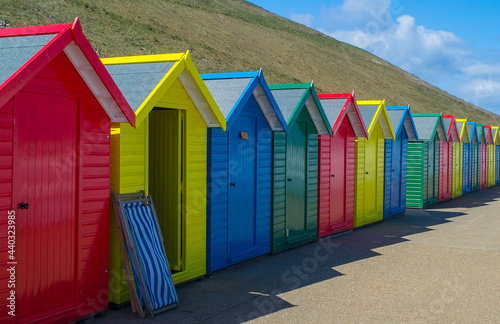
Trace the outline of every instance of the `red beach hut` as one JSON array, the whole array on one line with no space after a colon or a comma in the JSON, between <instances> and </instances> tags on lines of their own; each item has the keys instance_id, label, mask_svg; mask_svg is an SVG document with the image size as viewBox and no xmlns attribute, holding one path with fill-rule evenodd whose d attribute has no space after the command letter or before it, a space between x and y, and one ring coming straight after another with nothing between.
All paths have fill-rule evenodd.
<instances>
[{"instance_id":1,"label":"red beach hut","mask_svg":"<svg viewBox=\"0 0 500 324\"><path fill-rule=\"evenodd\" d=\"M367 137L367 132L358 108L354 93L334 94L319 94L318 97L332 128L332 135L319 135L319 172L318 227L319 238L348 230L353 228L354 212L355 153L355 137Z\"/></svg>"},{"instance_id":2,"label":"red beach hut","mask_svg":"<svg viewBox=\"0 0 500 324\"><path fill-rule=\"evenodd\" d=\"M4 29L0 29L0 222L5 225L0 233L1 242L14 242L7 232L7 220L14 220L15 230L15 253L1 253L1 280L0 322L67 322L108 308L108 252L110 128L112 122L135 122L134 113L102 64L82 32L77 18L73 24ZM15 317L10 317L7 297L12 294L11 289L15 289L16 306ZM15 288L8 289L7 267L15 266L16 282Z\"/></svg>"}]
</instances>

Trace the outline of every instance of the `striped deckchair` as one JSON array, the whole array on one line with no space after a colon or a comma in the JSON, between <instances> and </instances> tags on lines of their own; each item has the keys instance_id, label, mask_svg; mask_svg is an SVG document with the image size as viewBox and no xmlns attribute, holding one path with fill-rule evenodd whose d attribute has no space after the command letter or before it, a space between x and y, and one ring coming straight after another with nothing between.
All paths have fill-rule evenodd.
<instances>
[{"instance_id":1,"label":"striped deckchair","mask_svg":"<svg viewBox=\"0 0 500 324\"><path fill-rule=\"evenodd\" d=\"M178 306L178 299L164 247L162 234L159 225L151 196L145 197L144 192L138 194L125 194L119 195L113 192L113 198L119 233L125 272L127 280L133 311L138 313L140 317L144 317L143 307L147 316L152 317L156 314ZM136 284L132 281L131 272ZM132 271L128 268L130 263Z\"/></svg>"}]
</instances>

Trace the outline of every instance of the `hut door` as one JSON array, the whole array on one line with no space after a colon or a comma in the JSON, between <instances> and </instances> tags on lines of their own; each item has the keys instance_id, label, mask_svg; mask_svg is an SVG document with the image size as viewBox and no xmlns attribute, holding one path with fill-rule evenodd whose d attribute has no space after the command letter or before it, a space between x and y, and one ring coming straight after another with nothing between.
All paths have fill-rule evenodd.
<instances>
[{"instance_id":1,"label":"hut door","mask_svg":"<svg viewBox=\"0 0 500 324\"><path fill-rule=\"evenodd\" d=\"M330 186L330 221L329 223L331 228L338 226L346 221L346 214L345 210L346 204L346 160L347 158L346 153L347 135L348 127L342 125L338 130L335 137L331 138L331 163Z\"/></svg>"},{"instance_id":2,"label":"hut door","mask_svg":"<svg viewBox=\"0 0 500 324\"><path fill-rule=\"evenodd\" d=\"M364 205L364 211L365 219L368 220L377 216L377 174L378 170L377 166L378 162L378 147L379 139L384 137L379 133L383 131L378 126L373 132L369 140L366 140L365 149L365 164Z\"/></svg>"},{"instance_id":3,"label":"hut door","mask_svg":"<svg viewBox=\"0 0 500 324\"><path fill-rule=\"evenodd\" d=\"M471 175L470 172L470 144L464 143L463 146L463 164L462 168L463 178L463 187L466 188L470 188Z\"/></svg>"},{"instance_id":4,"label":"hut door","mask_svg":"<svg viewBox=\"0 0 500 324\"><path fill-rule=\"evenodd\" d=\"M402 173L402 150L405 139L404 138L405 135L402 134L400 140L393 142L392 161L392 167L391 171L392 175L391 180L391 209L396 209L402 206L401 195Z\"/></svg>"},{"instance_id":5,"label":"hut door","mask_svg":"<svg viewBox=\"0 0 500 324\"><path fill-rule=\"evenodd\" d=\"M449 181L452 181L449 177L449 167L450 169L449 160L449 144L446 142L442 142L444 143L440 143L440 169L439 171L440 175L439 179L443 181L442 184L442 191L439 198L442 199L446 199L449 193Z\"/></svg>"},{"instance_id":6,"label":"hut door","mask_svg":"<svg viewBox=\"0 0 500 324\"><path fill-rule=\"evenodd\" d=\"M256 248L256 188L257 179L256 175L257 161L257 117L240 115L231 127L229 134L229 167L228 188L229 192L228 235L228 256L233 261L243 257Z\"/></svg>"},{"instance_id":7,"label":"hut door","mask_svg":"<svg viewBox=\"0 0 500 324\"><path fill-rule=\"evenodd\" d=\"M470 153L471 157L470 161L471 165L471 184L472 190L477 190L478 186L479 186L479 181L478 183L479 176L478 171L479 173L478 166L478 145L476 144L470 144Z\"/></svg>"},{"instance_id":8,"label":"hut door","mask_svg":"<svg viewBox=\"0 0 500 324\"><path fill-rule=\"evenodd\" d=\"M305 233L307 229L306 223L307 219L306 210L306 176L307 170L306 166L307 150L307 122L297 120L287 135L287 144L286 153L287 157L286 166L286 230L288 239L293 239L297 236Z\"/></svg>"},{"instance_id":9,"label":"hut door","mask_svg":"<svg viewBox=\"0 0 500 324\"><path fill-rule=\"evenodd\" d=\"M17 279L16 291L17 299L17 314L20 319L39 315L47 311L70 308L76 302L77 258L77 209L76 200L78 189L78 170L79 156L77 151L78 135L78 101L72 98L33 94L16 96L14 112L15 121L14 158L14 185L13 208L16 213L16 256L12 261L16 261Z\"/></svg>"},{"instance_id":10,"label":"hut door","mask_svg":"<svg viewBox=\"0 0 500 324\"><path fill-rule=\"evenodd\" d=\"M174 109L155 109L149 113L149 193L153 199L164 241L164 246L171 269L175 271L182 271L182 245L183 237L182 233L183 213L182 187L184 158L183 157L183 140L184 136L183 121L183 111Z\"/></svg>"}]
</instances>

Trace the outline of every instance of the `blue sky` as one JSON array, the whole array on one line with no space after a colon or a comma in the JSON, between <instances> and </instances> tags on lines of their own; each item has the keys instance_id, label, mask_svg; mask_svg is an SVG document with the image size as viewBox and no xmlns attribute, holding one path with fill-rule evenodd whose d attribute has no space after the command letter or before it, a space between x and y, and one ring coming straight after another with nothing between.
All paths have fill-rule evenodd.
<instances>
[{"instance_id":1,"label":"blue sky","mask_svg":"<svg viewBox=\"0 0 500 324\"><path fill-rule=\"evenodd\" d=\"M378 56L436 86L456 96L480 107L500 114L500 1L482 0L346 0L316 0L312 1L294 0L249 0L253 3L277 14L318 30L337 39L364 49Z\"/></svg>"}]
</instances>

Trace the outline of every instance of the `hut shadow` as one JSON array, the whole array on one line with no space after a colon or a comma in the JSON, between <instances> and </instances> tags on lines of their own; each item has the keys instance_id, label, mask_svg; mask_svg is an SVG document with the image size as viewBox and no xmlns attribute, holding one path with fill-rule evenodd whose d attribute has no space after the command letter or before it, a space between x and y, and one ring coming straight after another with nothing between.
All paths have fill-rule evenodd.
<instances>
[{"instance_id":1,"label":"hut shadow","mask_svg":"<svg viewBox=\"0 0 500 324\"><path fill-rule=\"evenodd\" d=\"M482 206L497 200L500 199L500 185L496 185L498 186L491 187L470 193L456 198L446 203L446 208L472 208ZM441 204L436 204L438 205L429 206L429 208L441 208Z\"/></svg>"}]
</instances>

